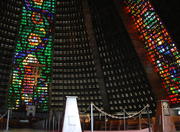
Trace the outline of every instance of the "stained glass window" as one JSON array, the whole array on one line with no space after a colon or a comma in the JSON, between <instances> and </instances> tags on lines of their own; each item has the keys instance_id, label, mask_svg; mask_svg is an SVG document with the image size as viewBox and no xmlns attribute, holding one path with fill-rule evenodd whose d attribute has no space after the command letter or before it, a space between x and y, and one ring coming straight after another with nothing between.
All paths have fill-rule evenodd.
<instances>
[{"instance_id":1,"label":"stained glass window","mask_svg":"<svg viewBox=\"0 0 180 132\"><path fill-rule=\"evenodd\" d=\"M12 81L10 85L8 103L10 108L18 109L24 105L28 106L29 105L36 105L37 110L48 111L48 90L51 79L51 74L52 52L52 41L53 37L52 35L54 12L55 14L55 0L25 0L22 8L22 17L20 23L19 34L17 38L17 43L14 57L13 66L12 77Z\"/></svg>"},{"instance_id":2,"label":"stained glass window","mask_svg":"<svg viewBox=\"0 0 180 132\"><path fill-rule=\"evenodd\" d=\"M150 0L125 0L126 9L127 11L131 16L135 23L137 29L140 33L141 34L140 38L145 42L145 47L147 51L147 54L150 59L150 60L154 66L155 71L158 73L162 81L162 87L165 88L168 94L169 99L172 104L176 104L180 103L180 55L175 43L174 42L170 36L168 32L157 14L149 1Z\"/></svg>"}]
</instances>

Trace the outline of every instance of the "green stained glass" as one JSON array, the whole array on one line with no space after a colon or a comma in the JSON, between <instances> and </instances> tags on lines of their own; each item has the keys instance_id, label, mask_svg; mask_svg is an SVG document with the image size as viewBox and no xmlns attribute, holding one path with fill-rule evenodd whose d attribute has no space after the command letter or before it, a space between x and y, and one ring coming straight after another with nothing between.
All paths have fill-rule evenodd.
<instances>
[{"instance_id":1,"label":"green stained glass","mask_svg":"<svg viewBox=\"0 0 180 132\"><path fill-rule=\"evenodd\" d=\"M47 90L49 86L50 81L51 65L52 59L51 55L52 43L52 25L55 7L55 0L43 0L39 1L35 0L24 0L24 5L22 9L22 14L19 31L19 35L17 41L16 50L14 58L14 67L12 73L12 81L9 90L9 94L8 103L10 108L19 109L23 105L35 105L38 110L44 111L48 110L48 92ZM48 57L50 60L46 61Z\"/></svg>"}]
</instances>

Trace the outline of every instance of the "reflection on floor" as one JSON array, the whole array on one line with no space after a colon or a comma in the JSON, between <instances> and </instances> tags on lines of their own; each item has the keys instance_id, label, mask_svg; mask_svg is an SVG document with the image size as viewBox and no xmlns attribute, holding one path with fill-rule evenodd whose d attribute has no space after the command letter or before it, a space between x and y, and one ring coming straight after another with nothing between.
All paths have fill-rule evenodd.
<instances>
[{"instance_id":1,"label":"reflection on floor","mask_svg":"<svg viewBox=\"0 0 180 132\"><path fill-rule=\"evenodd\" d=\"M0 131L1 132L47 132L49 131L42 130L28 129L10 129L9 131L3 130L5 131L1 130Z\"/></svg>"}]
</instances>

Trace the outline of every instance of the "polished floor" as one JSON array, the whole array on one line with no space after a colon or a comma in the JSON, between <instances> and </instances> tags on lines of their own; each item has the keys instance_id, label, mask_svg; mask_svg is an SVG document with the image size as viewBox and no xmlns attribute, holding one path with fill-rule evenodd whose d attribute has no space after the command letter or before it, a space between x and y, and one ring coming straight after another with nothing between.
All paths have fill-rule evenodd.
<instances>
[{"instance_id":1,"label":"polished floor","mask_svg":"<svg viewBox=\"0 0 180 132\"><path fill-rule=\"evenodd\" d=\"M8 131L4 130L0 130L0 132L58 132L56 131L51 131L53 130L49 131L41 130L27 129L11 129ZM180 132L180 131L176 131L179 132ZM104 132L106 132L105 130ZM90 131L89 130L89 132L90 132ZM107 132L108 132L108 131L107 130Z\"/></svg>"},{"instance_id":2,"label":"polished floor","mask_svg":"<svg viewBox=\"0 0 180 132\"><path fill-rule=\"evenodd\" d=\"M45 130L34 130L34 129L11 129L7 131L6 130L0 130L0 132L50 132L50 131L45 131ZM51 132L53 132L52 130ZM55 131L54 132L55 132Z\"/></svg>"}]
</instances>

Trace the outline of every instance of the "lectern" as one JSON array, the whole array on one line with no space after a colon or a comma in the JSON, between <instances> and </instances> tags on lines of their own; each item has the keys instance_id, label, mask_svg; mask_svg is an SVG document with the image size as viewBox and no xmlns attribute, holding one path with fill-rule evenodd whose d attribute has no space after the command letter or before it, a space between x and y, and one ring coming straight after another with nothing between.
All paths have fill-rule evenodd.
<instances>
[{"instance_id":1,"label":"lectern","mask_svg":"<svg viewBox=\"0 0 180 132\"><path fill-rule=\"evenodd\" d=\"M75 96L67 96L66 103L65 113L63 127L63 132L82 132L80 121L80 119L77 103L77 97Z\"/></svg>"}]
</instances>

